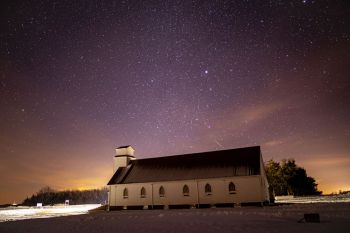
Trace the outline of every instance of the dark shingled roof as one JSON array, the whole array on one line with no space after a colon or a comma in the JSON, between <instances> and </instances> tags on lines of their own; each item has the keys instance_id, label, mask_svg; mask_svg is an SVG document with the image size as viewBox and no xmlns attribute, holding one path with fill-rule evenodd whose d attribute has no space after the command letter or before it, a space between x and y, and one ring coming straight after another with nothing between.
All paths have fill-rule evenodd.
<instances>
[{"instance_id":1,"label":"dark shingled roof","mask_svg":"<svg viewBox=\"0 0 350 233\"><path fill-rule=\"evenodd\" d=\"M155 182L166 181L185 180L210 178L231 177L239 174L235 174L235 169L239 167L250 167L252 176L260 174L260 159L261 153L259 145L252 147L234 149L190 154L161 157L131 160L129 165L126 167L119 167L107 185L118 184L132 183Z\"/></svg>"}]
</instances>

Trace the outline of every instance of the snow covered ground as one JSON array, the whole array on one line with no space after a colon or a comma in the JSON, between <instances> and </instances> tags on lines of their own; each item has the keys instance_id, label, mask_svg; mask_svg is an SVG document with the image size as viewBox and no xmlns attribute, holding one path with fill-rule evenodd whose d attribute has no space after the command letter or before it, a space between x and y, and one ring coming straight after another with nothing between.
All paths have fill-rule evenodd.
<instances>
[{"instance_id":1,"label":"snow covered ground","mask_svg":"<svg viewBox=\"0 0 350 233\"><path fill-rule=\"evenodd\" d=\"M42 208L32 207L10 207L2 209L0 207L0 222L9 221L13 221L27 219L44 218L64 216L84 214L87 214L89 210L96 208L100 206L99 204L93 204L91 205L82 205L60 206L46 206ZM349 193L344 195L324 196L299 197L276 200L276 203L335 203L342 202L342 203L349 202L350 204L350 197Z\"/></svg>"},{"instance_id":2,"label":"snow covered ground","mask_svg":"<svg viewBox=\"0 0 350 233\"><path fill-rule=\"evenodd\" d=\"M350 228L350 203L346 202L342 203L323 203L297 204L262 207L213 208L203 209L157 210L135 210L113 211L109 212L101 211L83 215L67 216L63 217L40 219L33 219L18 221L10 221L0 223L0 232L24 233L72 233L76 232L89 233L110 233L108 232L129 233L139 232L146 233L173 233L177 232L186 233L192 232L197 233L217 232L224 233L229 232L248 233L267 232L290 233L331 232L348 233ZM297 223L303 217L304 213L320 213L321 223Z\"/></svg>"},{"instance_id":3,"label":"snow covered ground","mask_svg":"<svg viewBox=\"0 0 350 233\"><path fill-rule=\"evenodd\" d=\"M290 198L287 196L284 198L278 199L276 196L276 203L339 203L350 202L350 194L344 194L342 195L336 195L320 196L316 196L298 197L294 197Z\"/></svg>"},{"instance_id":4,"label":"snow covered ground","mask_svg":"<svg viewBox=\"0 0 350 233\"><path fill-rule=\"evenodd\" d=\"M46 206L41 208L35 207L11 207L0 209L0 222L7 221L21 220L26 219L43 218L63 216L73 215L86 214L90 210L102 206L99 204L92 204L90 205L83 205L61 206Z\"/></svg>"}]
</instances>

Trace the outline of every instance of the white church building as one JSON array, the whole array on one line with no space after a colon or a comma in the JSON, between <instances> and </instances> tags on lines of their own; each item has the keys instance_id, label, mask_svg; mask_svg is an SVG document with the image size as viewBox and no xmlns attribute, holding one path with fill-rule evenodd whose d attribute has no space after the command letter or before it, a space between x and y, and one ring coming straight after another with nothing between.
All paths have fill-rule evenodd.
<instances>
[{"instance_id":1,"label":"white church building","mask_svg":"<svg viewBox=\"0 0 350 233\"><path fill-rule=\"evenodd\" d=\"M134 150L130 145L116 148L116 153L114 160L113 176L108 183L109 189L109 194L108 199L109 205L109 209L142 209L200 207L221 206L229 206L251 204L261 204L269 202L268 184L264 168L260 147L258 146L243 148L189 154L152 158L140 159L134 158Z\"/></svg>"}]
</instances>

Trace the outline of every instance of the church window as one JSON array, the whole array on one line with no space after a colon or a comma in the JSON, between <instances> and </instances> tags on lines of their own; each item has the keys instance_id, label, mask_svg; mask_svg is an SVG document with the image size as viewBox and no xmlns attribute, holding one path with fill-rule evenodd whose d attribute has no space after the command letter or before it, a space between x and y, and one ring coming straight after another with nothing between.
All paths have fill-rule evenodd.
<instances>
[{"instance_id":1,"label":"church window","mask_svg":"<svg viewBox=\"0 0 350 233\"><path fill-rule=\"evenodd\" d=\"M189 187L186 185L184 185L183 188L183 196L189 196Z\"/></svg>"},{"instance_id":2,"label":"church window","mask_svg":"<svg viewBox=\"0 0 350 233\"><path fill-rule=\"evenodd\" d=\"M123 198L128 198L128 189L126 188L124 188L123 193Z\"/></svg>"},{"instance_id":3,"label":"church window","mask_svg":"<svg viewBox=\"0 0 350 233\"><path fill-rule=\"evenodd\" d=\"M160 197L164 197L165 195L165 190L163 186L162 185L159 189L159 195Z\"/></svg>"},{"instance_id":4,"label":"church window","mask_svg":"<svg viewBox=\"0 0 350 233\"><path fill-rule=\"evenodd\" d=\"M230 182L229 185L229 193L231 194L235 194L236 192L236 188L234 183L232 182Z\"/></svg>"},{"instance_id":5,"label":"church window","mask_svg":"<svg viewBox=\"0 0 350 233\"><path fill-rule=\"evenodd\" d=\"M141 198L145 198L146 196L146 190L143 186L141 189L140 196L141 194Z\"/></svg>"},{"instance_id":6,"label":"church window","mask_svg":"<svg viewBox=\"0 0 350 233\"><path fill-rule=\"evenodd\" d=\"M211 185L207 183L205 186L205 194L207 195L211 195L212 194L212 190Z\"/></svg>"}]
</instances>

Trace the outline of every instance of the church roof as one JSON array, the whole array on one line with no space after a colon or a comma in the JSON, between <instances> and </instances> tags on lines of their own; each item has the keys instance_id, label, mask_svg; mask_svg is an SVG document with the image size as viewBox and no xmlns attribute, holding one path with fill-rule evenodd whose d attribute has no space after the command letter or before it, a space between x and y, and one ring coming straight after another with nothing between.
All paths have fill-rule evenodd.
<instances>
[{"instance_id":1,"label":"church roof","mask_svg":"<svg viewBox=\"0 0 350 233\"><path fill-rule=\"evenodd\" d=\"M260 146L253 146L255 147L250 147L217 151L205 152L190 154L178 155L162 157L141 159L131 160L130 163L127 167L119 167L107 185L118 184L152 182L171 181L181 180L202 179L210 178L231 177L236 175L240 175L235 172L238 167L250 167L252 176L260 174L260 157L261 155Z\"/></svg>"}]
</instances>

